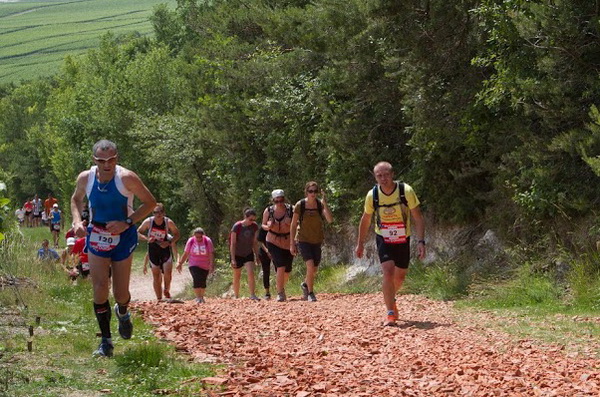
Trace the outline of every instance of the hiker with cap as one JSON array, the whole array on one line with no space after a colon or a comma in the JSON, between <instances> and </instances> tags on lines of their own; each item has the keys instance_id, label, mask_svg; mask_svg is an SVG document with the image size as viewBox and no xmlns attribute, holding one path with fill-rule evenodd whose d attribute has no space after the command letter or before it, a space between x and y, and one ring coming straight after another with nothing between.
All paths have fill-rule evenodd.
<instances>
[{"instance_id":1,"label":"hiker with cap","mask_svg":"<svg viewBox=\"0 0 600 397\"><path fill-rule=\"evenodd\" d=\"M355 251L357 257L362 258L364 251L364 243L367 237L373 215L375 215L375 223L376 243L383 276L382 288L387 315L384 325L394 326L398 318L398 309L395 298L396 294L403 284L408 270L410 257L411 217L414 221L416 234L418 255L419 259L424 259L426 252L424 236L425 232L425 227L417 196L411 186L405 183L394 180L394 174L391 163L386 162L380 162L375 165L373 172L377 183L366 195L363 214L359 225L357 243Z\"/></svg>"},{"instance_id":2,"label":"hiker with cap","mask_svg":"<svg viewBox=\"0 0 600 397\"><path fill-rule=\"evenodd\" d=\"M300 284L303 295L303 300L307 300L313 303L317 301L314 291L314 284L317 272L321 259L321 246L324 240L324 221L330 223L334 220L326 201L325 193L319 190L319 185L315 181L311 181L305 184L305 191L306 197L298 201L294 207L294 212L291 227L290 252L295 256L299 250L306 265L307 270L305 280ZM321 198L316 197L321 192Z\"/></svg>"},{"instance_id":3,"label":"hiker with cap","mask_svg":"<svg viewBox=\"0 0 600 397\"><path fill-rule=\"evenodd\" d=\"M58 244L61 227L63 223L62 213L59 208L58 204L55 203L50 213L50 230L53 237L54 247L58 249Z\"/></svg>"},{"instance_id":4,"label":"hiker with cap","mask_svg":"<svg viewBox=\"0 0 600 397\"><path fill-rule=\"evenodd\" d=\"M292 270L293 255L290 251L290 230L292 218L292 206L285 201L285 192L281 189L276 189L271 192L273 204L269 206L264 210L262 220L262 228L268 231L266 239L266 244L276 270L277 302L283 302L287 300L285 288Z\"/></svg>"}]
</instances>

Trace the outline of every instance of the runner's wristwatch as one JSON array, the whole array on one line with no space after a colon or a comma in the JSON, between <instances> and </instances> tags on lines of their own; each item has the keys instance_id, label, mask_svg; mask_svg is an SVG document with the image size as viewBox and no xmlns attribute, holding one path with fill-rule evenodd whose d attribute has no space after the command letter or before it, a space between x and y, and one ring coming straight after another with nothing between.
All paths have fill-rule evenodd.
<instances>
[{"instance_id":1,"label":"runner's wristwatch","mask_svg":"<svg viewBox=\"0 0 600 397\"><path fill-rule=\"evenodd\" d=\"M425 240L418 240L417 244L422 243L423 245L427 245L426 244Z\"/></svg>"},{"instance_id":2,"label":"runner's wristwatch","mask_svg":"<svg viewBox=\"0 0 600 397\"><path fill-rule=\"evenodd\" d=\"M127 217L125 221L129 226L133 225L134 222L133 221L130 217Z\"/></svg>"}]
</instances>

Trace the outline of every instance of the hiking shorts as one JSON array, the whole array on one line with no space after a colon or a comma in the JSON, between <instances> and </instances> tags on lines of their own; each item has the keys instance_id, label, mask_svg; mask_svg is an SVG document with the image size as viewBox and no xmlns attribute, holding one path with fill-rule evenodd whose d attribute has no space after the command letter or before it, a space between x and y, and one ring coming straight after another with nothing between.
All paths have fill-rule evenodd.
<instances>
[{"instance_id":1,"label":"hiking shorts","mask_svg":"<svg viewBox=\"0 0 600 397\"><path fill-rule=\"evenodd\" d=\"M304 242L299 241L297 244L298 249L302 257L305 262L311 260L313 260L315 266L319 266L321 259L321 244L315 244Z\"/></svg>"},{"instance_id":2,"label":"hiking shorts","mask_svg":"<svg viewBox=\"0 0 600 397\"><path fill-rule=\"evenodd\" d=\"M383 263L391 260L394 261L396 267L406 269L409 267L410 257L410 237L407 237L406 243L398 244L389 244L385 243L383 237L379 235L376 235L376 241L380 262Z\"/></svg>"},{"instance_id":3,"label":"hiking shorts","mask_svg":"<svg viewBox=\"0 0 600 397\"><path fill-rule=\"evenodd\" d=\"M290 250L281 248L267 241L267 247L271 255L273 263L276 268L285 267L285 272L289 274L292 270L293 255L291 254Z\"/></svg>"},{"instance_id":4,"label":"hiking shorts","mask_svg":"<svg viewBox=\"0 0 600 397\"><path fill-rule=\"evenodd\" d=\"M197 266L189 266L189 270L193 280L193 288L206 288L207 284L207 279L209 272L209 270L201 268Z\"/></svg>"},{"instance_id":5,"label":"hiking shorts","mask_svg":"<svg viewBox=\"0 0 600 397\"><path fill-rule=\"evenodd\" d=\"M244 257L235 255L235 269L239 269L244 267L245 263L250 262L254 262L254 253L250 253L250 254Z\"/></svg>"}]
</instances>

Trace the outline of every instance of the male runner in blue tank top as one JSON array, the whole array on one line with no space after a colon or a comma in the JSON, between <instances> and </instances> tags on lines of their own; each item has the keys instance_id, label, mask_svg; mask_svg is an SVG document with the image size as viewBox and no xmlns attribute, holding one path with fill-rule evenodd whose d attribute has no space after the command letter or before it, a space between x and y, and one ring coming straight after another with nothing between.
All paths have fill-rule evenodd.
<instances>
[{"instance_id":1,"label":"male runner in blue tank top","mask_svg":"<svg viewBox=\"0 0 600 397\"><path fill-rule=\"evenodd\" d=\"M95 165L79 174L75 191L71 199L71 209L75 234L81 237L86 235L86 246L88 253L93 289L94 308L103 339L93 355L108 357L112 356L113 350L110 327L111 311L109 300L109 272L112 268L112 290L116 303L114 311L119 321L118 331L123 340L131 338L133 328L128 307L130 299L129 284L133 252L137 245L137 232L135 224L149 214L156 204L155 198L136 174L129 170L117 165L118 155L116 144L107 140L100 140L93 147L93 158ZM87 230L83 223L81 215L84 209L84 200L86 196L89 203L90 221ZM134 211L133 205L134 195L143 203Z\"/></svg>"}]
</instances>

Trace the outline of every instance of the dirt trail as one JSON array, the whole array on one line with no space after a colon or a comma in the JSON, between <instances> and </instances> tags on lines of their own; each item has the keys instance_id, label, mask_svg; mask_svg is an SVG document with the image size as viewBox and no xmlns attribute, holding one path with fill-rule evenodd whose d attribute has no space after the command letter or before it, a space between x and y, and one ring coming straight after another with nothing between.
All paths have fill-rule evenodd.
<instances>
[{"instance_id":1,"label":"dirt trail","mask_svg":"<svg viewBox=\"0 0 600 397\"><path fill-rule=\"evenodd\" d=\"M147 276L142 273L133 273L130 282L130 290L132 301L141 301L156 300L156 296L153 289L153 278L150 270L148 270ZM170 291L172 297L175 297L184 290L187 285L191 284L191 276L186 266L184 266L180 275L174 268Z\"/></svg>"},{"instance_id":2,"label":"dirt trail","mask_svg":"<svg viewBox=\"0 0 600 397\"><path fill-rule=\"evenodd\" d=\"M148 322L155 324L157 335L174 343L179 350L187 352L197 360L223 363L227 366L218 377L197 381L209 384L222 384L225 390L212 391L208 395L249 396L469 396L600 396L600 360L589 354L578 353L562 346L546 345L527 340L516 341L503 334L486 328L485 313L472 320L454 310L451 303L437 302L416 296L404 296L399 299L400 322L398 327L382 327L382 295L352 295L320 294L316 303L293 300L287 302L211 299L203 306L188 302L180 305L137 303L136 307Z\"/></svg>"}]
</instances>

